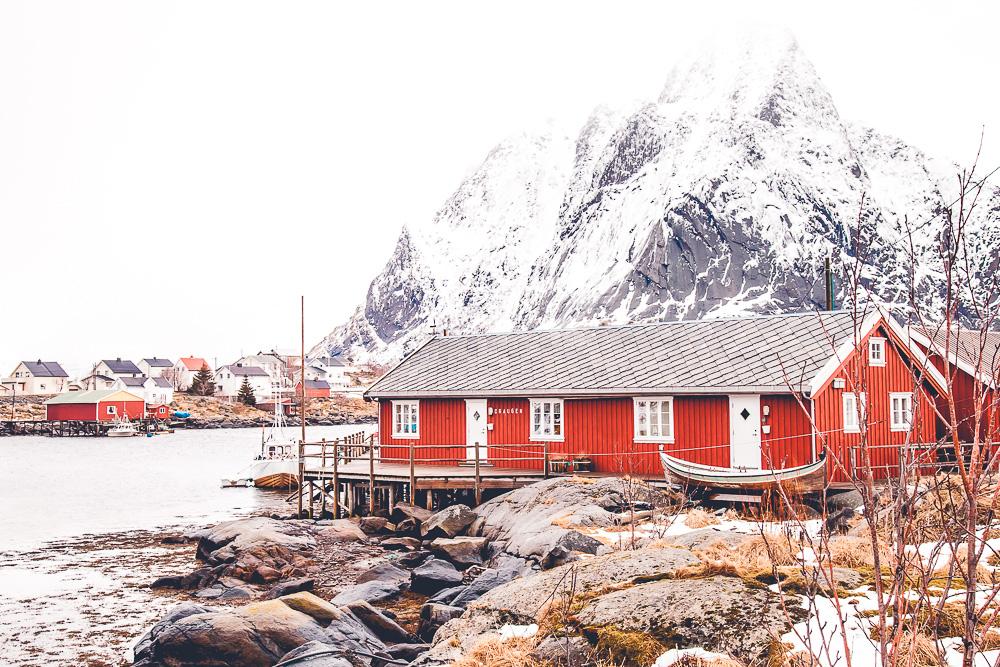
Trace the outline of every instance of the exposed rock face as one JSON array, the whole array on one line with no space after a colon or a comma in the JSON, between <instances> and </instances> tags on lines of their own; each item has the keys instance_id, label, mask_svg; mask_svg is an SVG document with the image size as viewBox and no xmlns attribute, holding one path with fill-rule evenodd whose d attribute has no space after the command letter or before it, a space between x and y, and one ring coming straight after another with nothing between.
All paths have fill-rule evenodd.
<instances>
[{"instance_id":1,"label":"exposed rock face","mask_svg":"<svg viewBox=\"0 0 1000 667\"><path fill-rule=\"evenodd\" d=\"M773 639L790 629L780 603L779 596L763 586L755 587L736 577L717 576L697 579L669 579L642 584L599 596L586 604L576 616L595 644L606 629L650 635L669 648L701 647L709 650L729 653L749 662L758 662L766 658Z\"/></svg>"},{"instance_id":2,"label":"exposed rock face","mask_svg":"<svg viewBox=\"0 0 1000 667\"><path fill-rule=\"evenodd\" d=\"M477 515L467 505L457 504L444 509L436 513L423 522L421 526L421 535L426 539L432 539L440 537L453 538L463 533L476 519Z\"/></svg>"},{"instance_id":3,"label":"exposed rock face","mask_svg":"<svg viewBox=\"0 0 1000 667\"><path fill-rule=\"evenodd\" d=\"M353 615L324 601L309 593L298 593L278 599L260 602L237 608L199 609L186 608L173 613L156 625L137 647L135 666L192 667L237 664L247 667L270 667L290 651L309 642L329 643L345 649L359 649L368 652L385 650L384 644Z\"/></svg>"},{"instance_id":4,"label":"exposed rock face","mask_svg":"<svg viewBox=\"0 0 1000 667\"><path fill-rule=\"evenodd\" d=\"M957 197L954 170L899 140L844 121L815 69L793 38L768 35L721 41L717 48L676 65L659 97L622 114L598 109L582 128L548 128L500 143L456 190L429 222L405 228L392 255L354 315L317 345L314 352L344 352L359 359L396 360L422 342L431 322L465 334L586 323L693 319L707 316L798 311L823 304L822 259L848 262L857 256L851 229L860 222L861 237L873 247L860 257L877 297L906 311L908 304L905 218L924 220ZM997 265L996 244L1000 236L1000 189L991 186L969 226L974 271L987 278ZM921 305L940 305L944 285L936 245L942 224L917 229L913 246L920 262L914 296ZM846 298L846 283L837 285L837 304Z\"/></svg>"},{"instance_id":5,"label":"exposed rock face","mask_svg":"<svg viewBox=\"0 0 1000 667\"><path fill-rule=\"evenodd\" d=\"M451 562L457 566L464 567L483 564L482 553L487 541L485 537L472 537L463 536L454 538L436 538L428 545L432 553Z\"/></svg>"},{"instance_id":6,"label":"exposed rock face","mask_svg":"<svg viewBox=\"0 0 1000 667\"><path fill-rule=\"evenodd\" d=\"M462 582L462 574L449 562L436 558L430 558L421 565L414 569L412 575L411 586L414 591L431 595L445 588L453 587Z\"/></svg>"},{"instance_id":7,"label":"exposed rock face","mask_svg":"<svg viewBox=\"0 0 1000 667\"><path fill-rule=\"evenodd\" d=\"M621 480L610 478L599 479L570 477L545 480L510 492L489 501L476 508L477 520L469 529L470 534L482 535L501 545L508 554L540 561L554 548L559 546L567 551L580 550L587 553L596 553L600 543L573 530L570 526L603 527L614 525L626 503ZM641 484L636 495L643 500L664 504L667 500L662 494Z\"/></svg>"}]
</instances>

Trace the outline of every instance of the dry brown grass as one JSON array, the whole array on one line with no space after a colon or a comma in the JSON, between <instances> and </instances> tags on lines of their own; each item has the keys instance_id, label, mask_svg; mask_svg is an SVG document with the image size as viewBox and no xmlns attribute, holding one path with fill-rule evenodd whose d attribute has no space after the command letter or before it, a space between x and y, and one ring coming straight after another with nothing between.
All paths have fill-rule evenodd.
<instances>
[{"instance_id":1,"label":"dry brown grass","mask_svg":"<svg viewBox=\"0 0 1000 667\"><path fill-rule=\"evenodd\" d=\"M453 663L453 667L541 667L541 663L534 659L531 654L537 644L534 638L516 638L504 640L494 636L485 639L476 644L471 651Z\"/></svg>"},{"instance_id":2,"label":"dry brown grass","mask_svg":"<svg viewBox=\"0 0 1000 667\"><path fill-rule=\"evenodd\" d=\"M746 667L745 663L730 657L713 657L709 658L688 656L684 656L678 661L673 663L672 667Z\"/></svg>"},{"instance_id":3,"label":"dry brown grass","mask_svg":"<svg viewBox=\"0 0 1000 667\"><path fill-rule=\"evenodd\" d=\"M727 563L737 571L746 573L769 569L773 566L786 566L798 564L797 555L803 544L780 535L771 536L755 535L732 547L721 540L709 544L702 548L693 550L695 554L705 562L716 562Z\"/></svg>"},{"instance_id":4,"label":"dry brown grass","mask_svg":"<svg viewBox=\"0 0 1000 667\"><path fill-rule=\"evenodd\" d=\"M932 638L926 634L905 632L896 643L892 652L892 663L894 667L944 667L947 663L943 661Z\"/></svg>"},{"instance_id":5,"label":"dry brown grass","mask_svg":"<svg viewBox=\"0 0 1000 667\"><path fill-rule=\"evenodd\" d=\"M625 631L608 626L589 630L596 636L596 649L599 654L618 664L647 666L652 664L656 659L666 651L666 647L654 637L646 633Z\"/></svg>"},{"instance_id":6,"label":"dry brown grass","mask_svg":"<svg viewBox=\"0 0 1000 667\"><path fill-rule=\"evenodd\" d=\"M695 529L702 528L713 525L717 525L721 522L717 517L699 508L694 508L688 512L683 522L687 527Z\"/></svg>"}]
</instances>

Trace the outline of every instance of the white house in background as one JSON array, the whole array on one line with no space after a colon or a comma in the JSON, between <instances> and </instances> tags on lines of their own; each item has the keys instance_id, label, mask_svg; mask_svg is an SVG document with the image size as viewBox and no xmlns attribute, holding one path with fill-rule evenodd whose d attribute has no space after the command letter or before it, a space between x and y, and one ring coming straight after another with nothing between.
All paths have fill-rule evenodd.
<instances>
[{"instance_id":1,"label":"white house in background","mask_svg":"<svg viewBox=\"0 0 1000 667\"><path fill-rule=\"evenodd\" d=\"M287 366L285 359L277 352L273 350L269 352L258 352L257 354L244 356L237 360L236 365L246 367L255 367L264 370L271 379L272 382L281 383L286 376Z\"/></svg>"},{"instance_id":2,"label":"white house in background","mask_svg":"<svg viewBox=\"0 0 1000 667\"><path fill-rule=\"evenodd\" d=\"M68 375L59 363L53 361L45 362L40 359L36 361L21 361L3 382L8 391L12 391L17 395L41 395L61 393L66 390L68 383Z\"/></svg>"},{"instance_id":3,"label":"white house in background","mask_svg":"<svg viewBox=\"0 0 1000 667\"><path fill-rule=\"evenodd\" d=\"M355 371L354 367L345 359L338 355L334 356L315 357L307 360L307 368L306 373L307 379L318 380L324 380L329 383L333 390L349 387L353 379L347 374Z\"/></svg>"},{"instance_id":4,"label":"white house in background","mask_svg":"<svg viewBox=\"0 0 1000 667\"><path fill-rule=\"evenodd\" d=\"M253 366L245 366L238 363L220 367L215 373L214 379L216 387L215 395L227 398L236 398L245 378L248 380L258 401L270 396L272 392L272 380L270 376L264 369Z\"/></svg>"},{"instance_id":5,"label":"white house in background","mask_svg":"<svg viewBox=\"0 0 1000 667\"><path fill-rule=\"evenodd\" d=\"M185 391L189 389L195 376L202 367L211 368L203 358L190 356L180 358L174 363L172 372L174 388L181 391Z\"/></svg>"},{"instance_id":6,"label":"white house in background","mask_svg":"<svg viewBox=\"0 0 1000 667\"><path fill-rule=\"evenodd\" d=\"M173 368L173 362L165 358L155 358L144 358L137 364L144 375L151 378L163 377L169 370Z\"/></svg>"},{"instance_id":7,"label":"white house in background","mask_svg":"<svg viewBox=\"0 0 1000 667\"><path fill-rule=\"evenodd\" d=\"M173 386L169 379L160 377L156 378L144 377L135 378L125 377L116 379L113 388L120 389L144 398L147 405L169 405L173 400Z\"/></svg>"},{"instance_id":8,"label":"white house in background","mask_svg":"<svg viewBox=\"0 0 1000 667\"><path fill-rule=\"evenodd\" d=\"M116 378L132 377L133 378L141 377L145 374L136 364L129 360L123 360L120 357L112 360L102 360L95 365L93 373L99 375Z\"/></svg>"},{"instance_id":9,"label":"white house in background","mask_svg":"<svg viewBox=\"0 0 1000 667\"><path fill-rule=\"evenodd\" d=\"M93 372L78 381L79 390L87 391L102 390L108 390L118 388L123 385L118 382L118 378L110 375L106 375L99 373Z\"/></svg>"}]
</instances>

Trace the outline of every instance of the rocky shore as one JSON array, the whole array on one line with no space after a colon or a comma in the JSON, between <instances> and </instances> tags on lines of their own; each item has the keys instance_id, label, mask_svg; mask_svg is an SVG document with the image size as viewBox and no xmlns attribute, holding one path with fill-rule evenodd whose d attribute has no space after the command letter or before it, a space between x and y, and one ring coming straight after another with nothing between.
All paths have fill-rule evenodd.
<instances>
[{"instance_id":1,"label":"rocky shore","mask_svg":"<svg viewBox=\"0 0 1000 667\"><path fill-rule=\"evenodd\" d=\"M175 591L185 599L136 642L134 664L142 667L234 664L256 666L307 664L313 667L488 665L650 665L667 650L692 648L723 653L752 665L781 659L779 638L803 615L775 592L769 572L711 566L721 547L736 552L759 537L751 527L726 531L718 518L691 512L690 524L677 523L682 500L631 480L556 478L510 492L473 509L459 504L434 512L403 504L389 516L315 521L270 516L233 521L177 538L192 542L197 566L187 574L157 579L151 586Z\"/></svg>"}]
</instances>

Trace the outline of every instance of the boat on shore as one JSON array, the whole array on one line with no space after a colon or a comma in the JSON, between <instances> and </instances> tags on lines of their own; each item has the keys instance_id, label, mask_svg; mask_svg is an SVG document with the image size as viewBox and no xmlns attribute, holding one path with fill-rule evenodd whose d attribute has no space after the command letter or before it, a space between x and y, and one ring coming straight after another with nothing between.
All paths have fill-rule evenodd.
<instances>
[{"instance_id":1,"label":"boat on shore","mask_svg":"<svg viewBox=\"0 0 1000 667\"><path fill-rule=\"evenodd\" d=\"M801 494L822 491L826 480L825 455L821 455L817 461L797 467L783 469L763 470L718 467L688 462L661 452L659 453L667 482L686 487L700 487L712 489L763 491L772 491L780 488L789 493Z\"/></svg>"}]
</instances>

